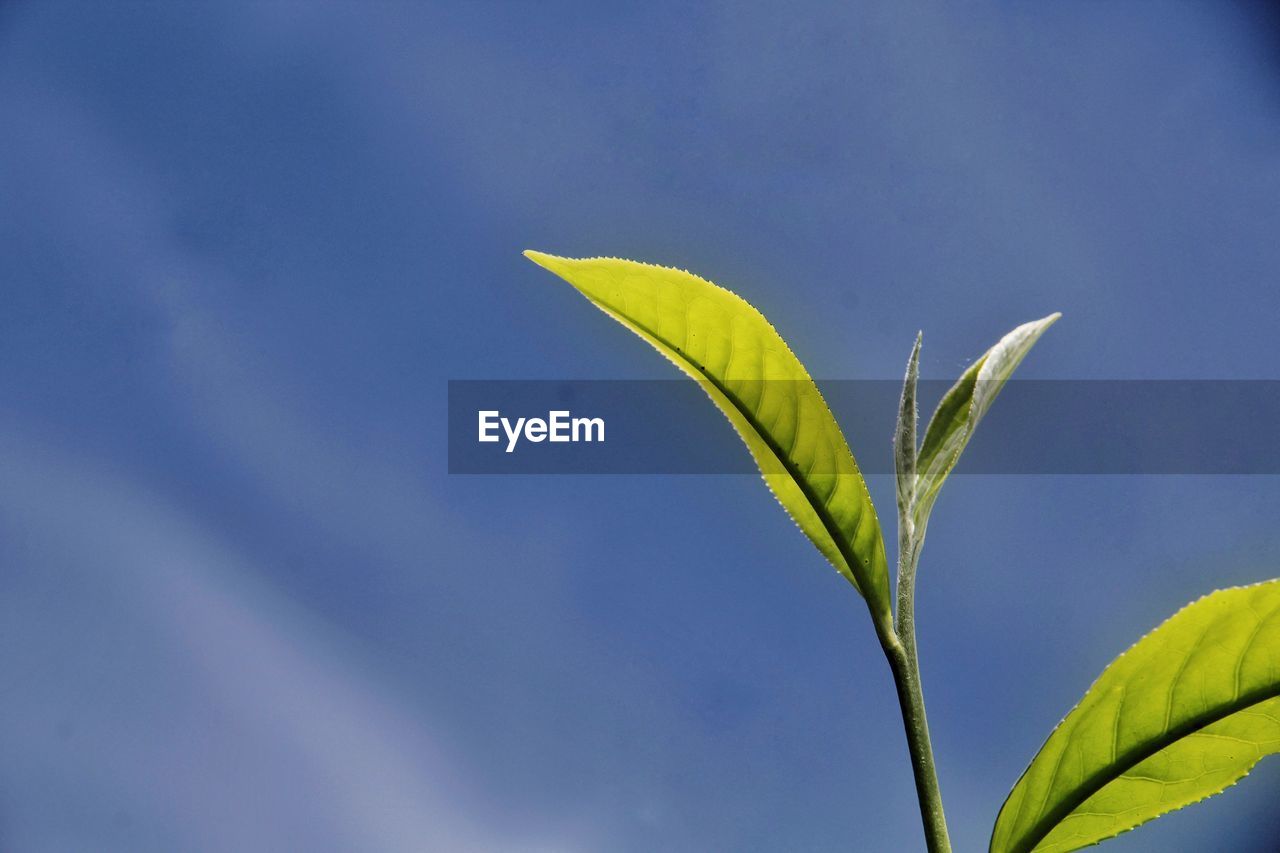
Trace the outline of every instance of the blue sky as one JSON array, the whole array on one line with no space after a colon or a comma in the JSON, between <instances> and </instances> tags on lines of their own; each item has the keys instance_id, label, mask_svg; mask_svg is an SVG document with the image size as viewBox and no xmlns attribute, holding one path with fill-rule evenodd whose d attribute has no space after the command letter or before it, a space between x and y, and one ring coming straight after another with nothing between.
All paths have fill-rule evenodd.
<instances>
[{"instance_id":1,"label":"blue sky","mask_svg":"<svg viewBox=\"0 0 1280 853\"><path fill-rule=\"evenodd\" d=\"M917 850L921 837L891 685L860 604L750 477L449 477L445 467L448 379L668 378L671 368L518 255L528 246L569 255L610 254L686 267L736 289L765 311L819 378L896 378L917 329L925 329L923 375L948 379L1012 325L1060 309L1065 315L1021 369L1028 378L1279 378L1280 30L1268 3L660 3L108 3L14 1L0 6L0 572L0 845L13 850ZM958 850L981 850L1003 796L1050 729L1108 660L1186 601L1222 585L1276 576L1280 562L1280 483L1273 477L967 477L949 484L935 513L921 572L921 649L941 777ZM1234 791L1107 845L1122 850L1275 850L1280 767L1264 764ZM887 453L889 436L850 435L855 454ZM892 506L891 483L870 486L883 511Z\"/></svg>"}]
</instances>

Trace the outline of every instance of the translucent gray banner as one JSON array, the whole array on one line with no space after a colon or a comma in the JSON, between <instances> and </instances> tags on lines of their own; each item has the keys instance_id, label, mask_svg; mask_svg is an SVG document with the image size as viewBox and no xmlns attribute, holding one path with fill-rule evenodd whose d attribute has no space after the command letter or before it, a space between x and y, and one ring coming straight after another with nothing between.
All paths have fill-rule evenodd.
<instances>
[{"instance_id":1,"label":"translucent gray banner","mask_svg":"<svg viewBox=\"0 0 1280 853\"><path fill-rule=\"evenodd\" d=\"M961 459L956 474L1043 475L1280 474L1280 380L1018 380L1008 382ZM450 474L752 474L757 470L732 428L693 381L599 381L460 380L448 382L448 467ZM841 425L862 470L872 475L893 473L891 443L901 384L890 380L822 380L817 385ZM730 391L744 405L795 399L790 383L737 383ZM952 384L949 380L920 382L921 435L934 405Z\"/></svg>"}]
</instances>

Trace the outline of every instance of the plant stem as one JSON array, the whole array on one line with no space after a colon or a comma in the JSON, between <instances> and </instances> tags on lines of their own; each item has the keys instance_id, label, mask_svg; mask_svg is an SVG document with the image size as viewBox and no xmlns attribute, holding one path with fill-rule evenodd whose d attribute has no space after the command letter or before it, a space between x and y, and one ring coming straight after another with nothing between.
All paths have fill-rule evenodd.
<instances>
[{"instance_id":1,"label":"plant stem","mask_svg":"<svg viewBox=\"0 0 1280 853\"><path fill-rule=\"evenodd\" d=\"M905 727L926 841L928 853L952 853L935 767L918 672L913 666L911 657L901 643L896 643L885 650L894 678Z\"/></svg>"},{"instance_id":2,"label":"plant stem","mask_svg":"<svg viewBox=\"0 0 1280 853\"><path fill-rule=\"evenodd\" d=\"M897 611L895 625L882 627L878 632L894 679L907 738L927 846L929 853L952 853L935 765L925 710L916 645L914 622L914 584L918 552L908 527L904 525L900 546Z\"/></svg>"},{"instance_id":3,"label":"plant stem","mask_svg":"<svg viewBox=\"0 0 1280 853\"><path fill-rule=\"evenodd\" d=\"M920 530L916 529L919 477L917 471L918 464L916 395L922 335L918 334L907 365L894 440L898 519L898 559L896 616L892 619L876 618L876 628L894 678L908 743L927 846L929 853L952 853L936 772L926 717L916 643L914 616L915 579L927 516L925 512Z\"/></svg>"}]
</instances>

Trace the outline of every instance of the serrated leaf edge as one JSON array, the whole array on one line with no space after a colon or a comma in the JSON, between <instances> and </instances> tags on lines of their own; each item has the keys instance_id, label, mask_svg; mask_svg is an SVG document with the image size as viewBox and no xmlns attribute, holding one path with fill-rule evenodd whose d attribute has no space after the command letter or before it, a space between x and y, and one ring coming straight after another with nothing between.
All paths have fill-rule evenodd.
<instances>
[{"instance_id":1,"label":"serrated leaf edge","mask_svg":"<svg viewBox=\"0 0 1280 853\"><path fill-rule=\"evenodd\" d=\"M1045 738L1041 746L1033 756L1010 790L1010 797L1031 769L1043 748L1062 727L1067 720L1080 706L1084 700L1094 689L1105 674L1114 666L1131 653L1144 641L1153 634L1163 628L1186 611L1213 596L1221 593L1252 589L1272 584L1280 583L1280 578L1273 578L1252 583L1224 587L1207 592L1189 602L1142 635L1122 652L1110 661L1082 694L1080 700L1068 710ZM1238 784L1240 780L1249 775L1261 758L1247 768L1231 782L1220 789L1190 802L1161 811L1140 823L1096 840L1077 849L1084 849L1134 830L1160 817L1196 804L1219 794ZM999 821L999 817L1008 801L1007 796L997 815L997 826ZM995 830L994 826L988 849L993 849ZM1033 853L1049 832L1036 841L1037 847L1030 848ZM1263 701L1270 701L1274 696L1253 704L1259 704Z\"/></svg>"},{"instance_id":2,"label":"serrated leaf edge","mask_svg":"<svg viewBox=\"0 0 1280 853\"><path fill-rule=\"evenodd\" d=\"M525 250L521 253L530 260L554 274L558 274L539 259L544 258L554 261L572 261L583 263L598 261L612 261L636 265L653 269L677 272L690 277L717 290L728 294L741 302L769 329L775 334L787 353L800 364L804 364L794 352L789 344L768 319L755 305L735 292L686 269L613 256L595 256L583 258L570 258L532 250ZM851 554L846 555L846 550L851 551L852 542L846 544L839 541L844 537L837 537L824 517L827 513L814 507L806 492L806 499L822 523L825 530L846 563L852 563L849 567L850 574L846 577L869 604L874 603L857 579L857 560L850 560ZM883 530L864 478L841 428L837 433L844 449L850 457L866 507L871 512L871 519L879 530ZM763 472L759 474L774 499L797 528L804 533L799 521L793 517ZM613 311L593 300L589 299L597 308L633 333L637 331L637 327ZM881 610L878 617L888 614L889 598L886 575L884 579L886 586L879 593L875 606ZM813 377L809 375L809 382L822 405L830 412L830 407ZM659 349L659 353L682 373L686 373L683 366L676 359ZM729 396L713 378L704 375L694 381L711 383L721 393ZM729 424L750 452L750 443L731 419ZM785 462L779 459L785 471L804 493L804 488L787 468ZM881 536L881 548L883 548L883 536ZM843 576L838 567L833 567Z\"/></svg>"}]
</instances>

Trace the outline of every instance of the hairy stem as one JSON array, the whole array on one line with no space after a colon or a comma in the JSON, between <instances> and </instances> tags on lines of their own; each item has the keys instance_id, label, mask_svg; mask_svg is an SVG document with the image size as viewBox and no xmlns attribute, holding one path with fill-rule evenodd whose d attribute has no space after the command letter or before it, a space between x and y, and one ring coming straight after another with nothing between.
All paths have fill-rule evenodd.
<instances>
[{"instance_id":1,"label":"hairy stem","mask_svg":"<svg viewBox=\"0 0 1280 853\"><path fill-rule=\"evenodd\" d=\"M894 642L885 649L894 678L905 727L926 841L928 853L952 853L932 752L919 676L912 657L901 643Z\"/></svg>"},{"instance_id":2,"label":"hairy stem","mask_svg":"<svg viewBox=\"0 0 1280 853\"><path fill-rule=\"evenodd\" d=\"M918 334L907 365L894 440L898 519L897 613L892 625L877 623L877 631L893 674L905 727L922 818L929 853L950 853L951 849L936 772L925 711L916 644L914 617L915 578L924 531L915 527L918 479L917 415L916 396L922 335Z\"/></svg>"},{"instance_id":3,"label":"hairy stem","mask_svg":"<svg viewBox=\"0 0 1280 853\"><path fill-rule=\"evenodd\" d=\"M907 738L928 853L951 853L951 847L936 770L926 716L917 652L914 621L915 578L919 552L913 535L909 512L903 512L900 519L896 617L894 626L885 626L878 632L894 679Z\"/></svg>"}]
</instances>

